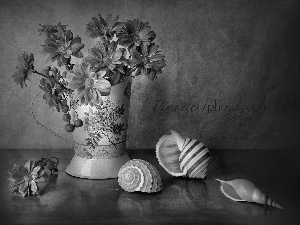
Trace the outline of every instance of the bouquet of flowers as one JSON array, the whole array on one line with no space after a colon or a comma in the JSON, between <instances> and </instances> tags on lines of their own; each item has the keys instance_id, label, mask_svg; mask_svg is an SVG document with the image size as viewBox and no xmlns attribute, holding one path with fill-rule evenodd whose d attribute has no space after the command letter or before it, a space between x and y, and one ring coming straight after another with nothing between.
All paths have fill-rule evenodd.
<instances>
[{"instance_id":1,"label":"bouquet of flowers","mask_svg":"<svg viewBox=\"0 0 300 225\"><path fill-rule=\"evenodd\" d=\"M71 117L69 111L73 103L89 105L102 105L102 96L106 96L110 91L111 87L120 83L128 76L136 77L134 76L144 75L148 77L152 80L156 79L158 74L162 73L162 68L166 66L164 56L159 50L159 46L154 43L156 36L155 32L151 30L148 22L143 22L138 19L130 20L126 22L118 22L119 16L113 17L110 13L105 20L99 13L99 18L93 17L91 21L87 25L85 34L91 38L96 39L96 44L88 52L86 58L81 51L84 47L79 36L74 36L71 30L67 30L67 26L60 23L56 25L39 25L42 27L38 30L44 37L43 52L49 55L45 63L52 61L57 63L58 68L47 66L40 72L36 71L34 67L34 54L25 52L18 57L19 64L16 68L17 70L12 76L15 82L23 88L33 73L41 76L39 88L44 92L43 98L50 107L63 112L63 120L69 122L65 128L69 132L73 132L75 128L84 125L81 119L74 120L73 124L70 123ZM81 63L73 64L72 57L83 59Z\"/></svg>"}]
</instances>

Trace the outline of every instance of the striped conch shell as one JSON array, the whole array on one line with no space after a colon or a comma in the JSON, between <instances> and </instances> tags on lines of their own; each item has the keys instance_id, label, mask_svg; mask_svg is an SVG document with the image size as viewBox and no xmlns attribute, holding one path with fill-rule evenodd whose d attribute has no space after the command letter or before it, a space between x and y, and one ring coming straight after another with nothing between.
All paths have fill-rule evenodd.
<instances>
[{"instance_id":1,"label":"striped conch shell","mask_svg":"<svg viewBox=\"0 0 300 225\"><path fill-rule=\"evenodd\" d=\"M201 142L195 139L185 138L181 137L176 131L171 130L171 135L164 135L161 137L156 145L156 155L161 166L170 174L174 176L186 176L192 178L199 178L203 179L206 175L208 163L210 158L210 154L208 148Z\"/></svg>"},{"instance_id":2,"label":"striped conch shell","mask_svg":"<svg viewBox=\"0 0 300 225\"><path fill-rule=\"evenodd\" d=\"M138 191L143 192L151 193L160 191L162 188L162 184L160 175L156 168L151 164L145 160L137 159L132 159L123 165L120 169L118 175L118 181L120 185L125 191L132 192Z\"/></svg>"},{"instance_id":3,"label":"striped conch shell","mask_svg":"<svg viewBox=\"0 0 300 225\"><path fill-rule=\"evenodd\" d=\"M230 199L234 201L244 201L257 203L275 207L278 208L282 209L284 208L263 193L262 192L262 191L255 187L253 183L247 180L243 179L237 179L229 181L224 181L219 179L215 179L222 184L221 185L220 189L223 194Z\"/></svg>"}]
</instances>

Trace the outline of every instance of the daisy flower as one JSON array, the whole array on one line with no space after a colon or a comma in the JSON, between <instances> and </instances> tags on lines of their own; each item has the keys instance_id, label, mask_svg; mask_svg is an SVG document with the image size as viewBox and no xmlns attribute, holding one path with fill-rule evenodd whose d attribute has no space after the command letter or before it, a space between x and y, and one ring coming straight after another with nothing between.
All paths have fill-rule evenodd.
<instances>
[{"instance_id":1,"label":"daisy flower","mask_svg":"<svg viewBox=\"0 0 300 225\"><path fill-rule=\"evenodd\" d=\"M103 43L101 42L97 42L97 43L94 47L90 49L89 54L85 59L91 66L98 70L109 70L113 72L117 69L121 72L125 73L122 67L122 57L126 49L122 48L117 49L117 42L113 41L110 44L108 41Z\"/></svg>"},{"instance_id":2,"label":"daisy flower","mask_svg":"<svg viewBox=\"0 0 300 225\"><path fill-rule=\"evenodd\" d=\"M141 53L135 49L131 49L130 52L131 57L129 61L130 61L131 66L133 69L132 76L145 75L149 77L149 78L153 80L157 78L157 74L163 73L162 72L162 68L166 65L165 62L164 55L161 54L161 51L158 50L159 46L153 43L149 45L143 45L142 48Z\"/></svg>"},{"instance_id":3,"label":"daisy flower","mask_svg":"<svg viewBox=\"0 0 300 225\"><path fill-rule=\"evenodd\" d=\"M99 13L99 19L95 17L92 18L92 21L87 24L86 32L85 32L89 37L94 38L100 37L100 40L103 41L108 40L112 40L115 34L117 34L125 24L126 23L117 22L120 16L115 16L117 17L113 18L112 14L108 14L106 20L102 18L102 17Z\"/></svg>"},{"instance_id":4,"label":"daisy flower","mask_svg":"<svg viewBox=\"0 0 300 225\"><path fill-rule=\"evenodd\" d=\"M70 59L71 56L74 56L78 58L83 58L83 54L82 54L81 50L84 46L85 45L81 43L81 38L77 35L74 39L73 37L73 33L69 30L65 30L58 26L57 28L57 32L51 35L48 35L48 38L45 39L45 44L41 46L43 47L43 52L49 54L47 61L51 60L54 61L52 62L57 61L59 67L60 67L67 64Z\"/></svg>"},{"instance_id":5,"label":"daisy flower","mask_svg":"<svg viewBox=\"0 0 300 225\"><path fill-rule=\"evenodd\" d=\"M71 89L75 90L74 95L74 100L78 100L82 104L89 105L93 106L94 104L98 105L102 103L101 95L107 95L110 91L111 85L109 81L103 78L103 74L100 72L94 72L88 64L84 61L82 64L78 64L74 66L72 73L67 76L71 79L69 86Z\"/></svg>"},{"instance_id":6,"label":"daisy flower","mask_svg":"<svg viewBox=\"0 0 300 225\"><path fill-rule=\"evenodd\" d=\"M156 35L154 31L150 31L151 29L148 22L143 22L138 19L133 19L135 20L128 20L125 27L123 27L117 35L119 42L119 44L130 49L135 46L140 46L142 42L152 42L156 37Z\"/></svg>"}]
</instances>

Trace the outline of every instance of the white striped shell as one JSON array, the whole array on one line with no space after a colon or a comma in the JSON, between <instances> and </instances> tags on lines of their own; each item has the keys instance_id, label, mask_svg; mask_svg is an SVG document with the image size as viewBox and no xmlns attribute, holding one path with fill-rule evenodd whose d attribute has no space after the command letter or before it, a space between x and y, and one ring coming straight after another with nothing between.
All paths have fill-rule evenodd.
<instances>
[{"instance_id":1,"label":"white striped shell","mask_svg":"<svg viewBox=\"0 0 300 225\"><path fill-rule=\"evenodd\" d=\"M171 130L171 135L164 135L161 137L156 145L156 155L161 166L170 174L174 176L186 176L192 178L199 178L203 179L206 175L208 163L210 159L210 154L208 148L201 142L195 139L186 138L182 138L176 131Z\"/></svg>"},{"instance_id":2,"label":"white striped shell","mask_svg":"<svg viewBox=\"0 0 300 225\"><path fill-rule=\"evenodd\" d=\"M137 159L132 159L123 165L120 169L118 175L118 180L119 184L125 191L132 192L138 191L143 192L151 193L160 191L162 188L162 184L160 175L156 168L151 164L145 160Z\"/></svg>"},{"instance_id":3,"label":"white striped shell","mask_svg":"<svg viewBox=\"0 0 300 225\"><path fill-rule=\"evenodd\" d=\"M247 180L243 179L237 179L229 181L225 181L218 179L215 180L221 183L220 189L223 194L228 198L234 201L241 201L254 202L259 204L268 205L277 208L283 209L283 207L274 201L260 190L251 182Z\"/></svg>"}]
</instances>

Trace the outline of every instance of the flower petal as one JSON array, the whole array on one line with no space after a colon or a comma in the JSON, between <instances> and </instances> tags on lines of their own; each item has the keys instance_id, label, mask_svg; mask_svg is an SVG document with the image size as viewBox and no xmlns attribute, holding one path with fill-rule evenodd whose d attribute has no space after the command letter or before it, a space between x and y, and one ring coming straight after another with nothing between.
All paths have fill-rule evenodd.
<instances>
[{"instance_id":1,"label":"flower petal","mask_svg":"<svg viewBox=\"0 0 300 225\"><path fill-rule=\"evenodd\" d=\"M12 178L15 179L16 182L22 181L24 178L24 177L28 172L29 171L22 166L18 166L15 164L13 169L10 171L8 172L10 173Z\"/></svg>"},{"instance_id":2,"label":"flower petal","mask_svg":"<svg viewBox=\"0 0 300 225\"><path fill-rule=\"evenodd\" d=\"M23 167L28 171L32 170L31 169L31 165L32 163L30 159L28 159L24 165Z\"/></svg>"},{"instance_id":3,"label":"flower petal","mask_svg":"<svg viewBox=\"0 0 300 225\"><path fill-rule=\"evenodd\" d=\"M108 66L109 70L113 71L116 67L117 66L113 64L109 64Z\"/></svg>"},{"instance_id":4,"label":"flower petal","mask_svg":"<svg viewBox=\"0 0 300 225\"><path fill-rule=\"evenodd\" d=\"M103 27L107 27L107 23L105 19L104 20L100 14L98 14L100 22Z\"/></svg>"},{"instance_id":5,"label":"flower petal","mask_svg":"<svg viewBox=\"0 0 300 225\"><path fill-rule=\"evenodd\" d=\"M107 71L105 70L102 70L98 71L96 75L97 75L97 80L101 79L102 78L106 75Z\"/></svg>"},{"instance_id":6,"label":"flower petal","mask_svg":"<svg viewBox=\"0 0 300 225\"><path fill-rule=\"evenodd\" d=\"M66 30L64 33L65 40L63 41L69 42L72 38L74 41L73 36L73 32L72 34L71 30Z\"/></svg>"},{"instance_id":7,"label":"flower petal","mask_svg":"<svg viewBox=\"0 0 300 225\"><path fill-rule=\"evenodd\" d=\"M41 169L38 173L38 177L40 177L44 175L45 173L44 169Z\"/></svg>"},{"instance_id":8,"label":"flower petal","mask_svg":"<svg viewBox=\"0 0 300 225\"><path fill-rule=\"evenodd\" d=\"M22 183L19 187L19 191L22 195L23 197L27 196L25 195L28 194L29 187L28 186L28 182L26 182Z\"/></svg>"},{"instance_id":9,"label":"flower petal","mask_svg":"<svg viewBox=\"0 0 300 225\"><path fill-rule=\"evenodd\" d=\"M108 28L110 28L110 29L116 24L119 19L119 15L118 14L115 18L108 22Z\"/></svg>"},{"instance_id":10,"label":"flower petal","mask_svg":"<svg viewBox=\"0 0 300 225\"><path fill-rule=\"evenodd\" d=\"M30 185L30 191L33 193L31 194L36 194L37 190L38 192L38 187L34 180L33 180L29 183Z\"/></svg>"},{"instance_id":11,"label":"flower petal","mask_svg":"<svg viewBox=\"0 0 300 225\"><path fill-rule=\"evenodd\" d=\"M150 57L155 54L158 50L159 46L158 45L154 45L150 47L150 52L149 50L148 56Z\"/></svg>"},{"instance_id":12,"label":"flower petal","mask_svg":"<svg viewBox=\"0 0 300 225\"><path fill-rule=\"evenodd\" d=\"M72 82L76 83L80 83L84 84L86 79L88 79L84 77L80 77L75 75L74 77L73 75Z\"/></svg>"},{"instance_id":13,"label":"flower petal","mask_svg":"<svg viewBox=\"0 0 300 225\"><path fill-rule=\"evenodd\" d=\"M97 105L102 104L102 101L101 94L97 89L93 89L93 98L92 102Z\"/></svg>"},{"instance_id":14,"label":"flower petal","mask_svg":"<svg viewBox=\"0 0 300 225\"><path fill-rule=\"evenodd\" d=\"M84 96L85 89L84 88L81 88L77 89L74 93L73 97L75 101L80 100L78 101L82 102L82 99Z\"/></svg>"},{"instance_id":15,"label":"flower petal","mask_svg":"<svg viewBox=\"0 0 300 225\"><path fill-rule=\"evenodd\" d=\"M44 177L38 177L40 178L36 178L35 181L37 183L43 183L47 181L48 180Z\"/></svg>"},{"instance_id":16,"label":"flower petal","mask_svg":"<svg viewBox=\"0 0 300 225\"><path fill-rule=\"evenodd\" d=\"M105 79L100 79L102 80L98 80L94 85L94 87L101 91L103 90L103 91L108 89L112 86L111 85L109 81Z\"/></svg>"},{"instance_id":17,"label":"flower petal","mask_svg":"<svg viewBox=\"0 0 300 225\"><path fill-rule=\"evenodd\" d=\"M147 73L147 68L142 67L141 69L141 73L142 75L146 75Z\"/></svg>"},{"instance_id":18,"label":"flower petal","mask_svg":"<svg viewBox=\"0 0 300 225\"><path fill-rule=\"evenodd\" d=\"M105 45L109 45L107 43L103 43L99 41L98 41L96 45L95 44L95 49L96 47L101 54L102 56L102 58L107 56L106 51Z\"/></svg>"},{"instance_id":19,"label":"flower petal","mask_svg":"<svg viewBox=\"0 0 300 225\"><path fill-rule=\"evenodd\" d=\"M70 45L71 46L73 46L75 44L81 44L81 36L80 38L77 34L77 36L71 40Z\"/></svg>"},{"instance_id":20,"label":"flower petal","mask_svg":"<svg viewBox=\"0 0 300 225\"><path fill-rule=\"evenodd\" d=\"M132 76L139 76L141 73L141 68L140 67L136 68L132 73Z\"/></svg>"},{"instance_id":21,"label":"flower petal","mask_svg":"<svg viewBox=\"0 0 300 225\"><path fill-rule=\"evenodd\" d=\"M84 98L82 100L84 99L85 101L85 103L89 103L91 99L92 95L90 92L91 92L91 88L89 88L85 90L84 93Z\"/></svg>"},{"instance_id":22,"label":"flower petal","mask_svg":"<svg viewBox=\"0 0 300 225\"><path fill-rule=\"evenodd\" d=\"M85 87L85 85L81 83L75 83L73 82L69 84L70 89L74 90L79 89Z\"/></svg>"},{"instance_id":23,"label":"flower petal","mask_svg":"<svg viewBox=\"0 0 300 225\"><path fill-rule=\"evenodd\" d=\"M116 25L114 26L113 26L112 30L116 32L118 34L126 24L125 22L118 22L114 24Z\"/></svg>"},{"instance_id":24,"label":"flower petal","mask_svg":"<svg viewBox=\"0 0 300 225\"><path fill-rule=\"evenodd\" d=\"M150 26L149 26L145 28L139 32L140 37L144 37L150 32L151 28Z\"/></svg>"},{"instance_id":25,"label":"flower petal","mask_svg":"<svg viewBox=\"0 0 300 225\"><path fill-rule=\"evenodd\" d=\"M125 48L119 48L118 50L113 53L113 58L112 56L113 60L114 61L118 61L123 55L125 51Z\"/></svg>"},{"instance_id":26,"label":"flower petal","mask_svg":"<svg viewBox=\"0 0 300 225\"><path fill-rule=\"evenodd\" d=\"M40 171L41 170L42 170L41 166L39 165L37 166L32 168L31 174L32 173L36 173L37 175Z\"/></svg>"},{"instance_id":27,"label":"flower petal","mask_svg":"<svg viewBox=\"0 0 300 225\"><path fill-rule=\"evenodd\" d=\"M77 52L81 50L84 46L84 44L80 43L74 43L74 44L70 46L71 51L73 52Z\"/></svg>"},{"instance_id":28,"label":"flower petal","mask_svg":"<svg viewBox=\"0 0 300 225\"><path fill-rule=\"evenodd\" d=\"M142 58L141 54L135 49L132 48L130 51L131 52L129 52L133 59L138 60L136 61L140 61Z\"/></svg>"},{"instance_id":29,"label":"flower petal","mask_svg":"<svg viewBox=\"0 0 300 225\"><path fill-rule=\"evenodd\" d=\"M105 26L109 26L108 25L111 21L113 16L111 15L113 14L108 14L106 18L106 21L107 25Z\"/></svg>"},{"instance_id":30,"label":"flower petal","mask_svg":"<svg viewBox=\"0 0 300 225\"><path fill-rule=\"evenodd\" d=\"M97 64L101 63L102 60L99 58L97 58L92 56L88 56L85 58L87 62L88 62L93 66L97 65Z\"/></svg>"},{"instance_id":31,"label":"flower petal","mask_svg":"<svg viewBox=\"0 0 300 225\"><path fill-rule=\"evenodd\" d=\"M72 55L76 57L77 58L83 58L84 56L82 52L80 51L73 53Z\"/></svg>"},{"instance_id":32,"label":"flower petal","mask_svg":"<svg viewBox=\"0 0 300 225\"><path fill-rule=\"evenodd\" d=\"M65 76L66 81L69 83L70 83L75 76L75 74L73 73L67 72Z\"/></svg>"}]
</instances>

